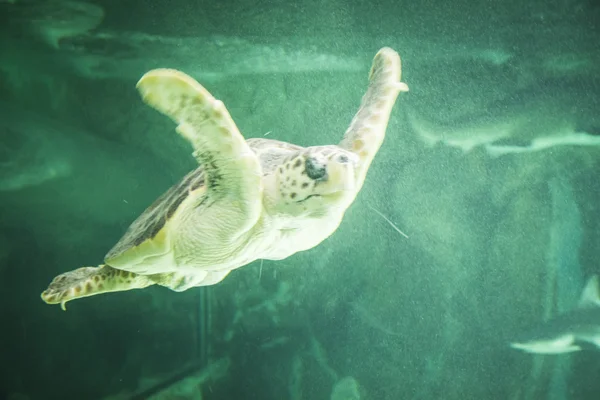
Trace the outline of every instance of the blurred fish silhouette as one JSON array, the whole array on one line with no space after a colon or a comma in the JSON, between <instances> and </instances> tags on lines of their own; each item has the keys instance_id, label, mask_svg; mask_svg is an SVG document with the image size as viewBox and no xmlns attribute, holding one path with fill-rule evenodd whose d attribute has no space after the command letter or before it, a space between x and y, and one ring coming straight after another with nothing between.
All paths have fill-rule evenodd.
<instances>
[{"instance_id":1,"label":"blurred fish silhouette","mask_svg":"<svg viewBox=\"0 0 600 400\"><path fill-rule=\"evenodd\" d=\"M581 296L578 305L575 309L547 321L536 328L526 333L519 339L511 343L511 347L531 353L546 354L558 354L572 352L587 349L600 349L600 298L598 292L598 276L593 276L587 283Z\"/></svg>"},{"instance_id":2,"label":"blurred fish silhouette","mask_svg":"<svg viewBox=\"0 0 600 400\"><path fill-rule=\"evenodd\" d=\"M126 79L135 79L150 68L162 65L184 69L204 80L217 80L239 75L245 75L313 72L318 71L346 71L354 72L368 69L359 57L316 46L302 38L283 38L277 43L269 43L251 38L218 35L172 36L149 34L137 32L98 31L64 42L63 47L66 51L73 50L68 54L78 74L91 79L111 78Z\"/></svg>"},{"instance_id":3,"label":"blurred fish silhouette","mask_svg":"<svg viewBox=\"0 0 600 400\"><path fill-rule=\"evenodd\" d=\"M466 153L482 145L491 156L500 156L505 154L534 152L557 146L571 145L586 146L600 146L600 116L599 112L600 100L597 95L597 91L589 87L589 81L574 78L544 80L516 92L500 100L486 105L472 113L448 120L442 123L429 121L419 117L412 111L408 111L408 117L413 129L429 145L440 143L459 148Z\"/></svg>"},{"instance_id":4,"label":"blurred fish silhouette","mask_svg":"<svg viewBox=\"0 0 600 400\"><path fill-rule=\"evenodd\" d=\"M25 0L21 1L14 1L9 5L3 7L2 11L9 19L12 28L16 28L20 34L37 39L53 48L59 49L61 39L75 37L84 34L97 27L102 21L104 17L104 11L100 6L85 2L62 0L50 0L40 1Z\"/></svg>"},{"instance_id":5,"label":"blurred fish silhouette","mask_svg":"<svg viewBox=\"0 0 600 400\"><path fill-rule=\"evenodd\" d=\"M53 127L52 122L32 113L22 112L9 104L2 102L0 116L0 192L21 190L70 175L72 171L71 161L69 154L73 150L64 136L65 127Z\"/></svg>"}]
</instances>

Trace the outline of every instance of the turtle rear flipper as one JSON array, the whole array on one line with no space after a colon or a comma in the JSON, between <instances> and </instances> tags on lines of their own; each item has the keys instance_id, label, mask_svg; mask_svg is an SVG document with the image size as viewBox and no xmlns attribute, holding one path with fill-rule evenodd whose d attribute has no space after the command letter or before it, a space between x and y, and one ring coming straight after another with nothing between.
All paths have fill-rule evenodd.
<instances>
[{"instance_id":1,"label":"turtle rear flipper","mask_svg":"<svg viewBox=\"0 0 600 400\"><path fill-rule=\"evenodd\" d=\"M84 267L61 274L54 278L48 287L41 295L42 300L48 304L61 304L61 309L66 310L65 304L67 301L99 294L104 293L144 288L155 283L148 278L148 277L125 271L115 269L107 265L101 265L98 267Z\"/></svg>"}]
</instances>

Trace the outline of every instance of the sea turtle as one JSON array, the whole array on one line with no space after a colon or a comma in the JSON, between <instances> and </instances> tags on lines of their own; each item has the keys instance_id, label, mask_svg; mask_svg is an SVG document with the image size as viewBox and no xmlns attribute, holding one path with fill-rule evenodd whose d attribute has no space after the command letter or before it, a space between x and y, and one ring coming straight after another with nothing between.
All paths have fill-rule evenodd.
<instances>
[{"instance_id":1,"label":"sea turtle","mask_svg":"<svg viewBox=\"0 0 600 400\"><path fill-rule=\"evenodd\" d=\"M331 235L338 227L346 211L363 185L367 171L384 138L389 116L399 92L408 90L407 84L400 82L401 70L400 56L391 48L383 48L375 55L370 72L368 88L359 109L339 145L304 147L265 138L244 139L222 102L216 99L194 79L179 71L170 69L158 69L147 72L136 85L145 103L171 118L178 124L176 131L192 144L194 156L200 165L160 197L133 222L119 242L105 255L104 263L96 267L84 267L56 276L41 296L46 303L64 306L67 301L101 293L143 288L156 284L178 291L219 283L230 271L258 259L281 260L297 252L312 248Z\"/></svg>"}]
</instances>

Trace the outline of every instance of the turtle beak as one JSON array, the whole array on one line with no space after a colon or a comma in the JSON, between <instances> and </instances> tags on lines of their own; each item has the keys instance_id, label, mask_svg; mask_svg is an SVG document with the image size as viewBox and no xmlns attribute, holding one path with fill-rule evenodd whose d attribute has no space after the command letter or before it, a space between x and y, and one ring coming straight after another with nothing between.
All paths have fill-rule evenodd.
<instances>
[{"instance_id":1,"label":"turtle beak","mask_svg":"<svg viewBox=\"0 0 600 400\"><path fill-rule=\"evenodd\" d=\"M333 163L328 170L331 178L330 179L334 184L333 186L339 191L350 191L355 189L354 169L350 165L346 165L335 163Z\"/></svg>"},{"instance_id":2,"label":"turtle beak","mask_svg":"<svg viewBox=\"0 0 600 400\"><path fill-rule=\"evenodd\" d=\"M329 162L326 169L325 178L321 181L317 180L323 194L331 194L355 190L355 164L353 159L345 155L341 155Z\"/></svg>"}]
</instances>

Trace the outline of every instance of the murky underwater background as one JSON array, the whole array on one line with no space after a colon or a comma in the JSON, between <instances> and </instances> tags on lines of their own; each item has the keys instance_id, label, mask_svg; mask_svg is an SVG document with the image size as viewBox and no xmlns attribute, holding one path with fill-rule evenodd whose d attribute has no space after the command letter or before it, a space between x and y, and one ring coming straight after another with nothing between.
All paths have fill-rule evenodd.
<instances>
[{"instance_id":1,"label":"murky underwater background","mask_svg":"<svg viewBox=\"0 0 600 400\"><path fill-rule=\"evenodd\" d=\"M291 400L502 399L600 399L600 340L578 352L555 355L532 354L509 347L522 333L559 314L573 310L588 278L600 272L600 8L595 1L340 1L135 1L97 0L92 2L4 0L0 4L0 295L2 307L0 397L13 400L58 399L287 399ZM392 114L385 140L362 190L337 232L318 247L278 262L258 261L233 272L221 284L178 293L159 287L92 297L69 303L67 312L41 302L39 295L56 274L85 265L97 265L131 222L156 198L196 165L188 144L175 134L171 121L142 104L134 85L145 71L158 67L178 68L193 76L225 104L245 137L267 137L305 145L338 143L358 107L373 56L383 46L393 47L402 57L404 79L411 91L400 95ZM600 315L587 321L600 337ZM567 339L578 326L561 326ZM408 235L401 236L382 215Z\"/></svg>"}]
</instances>

